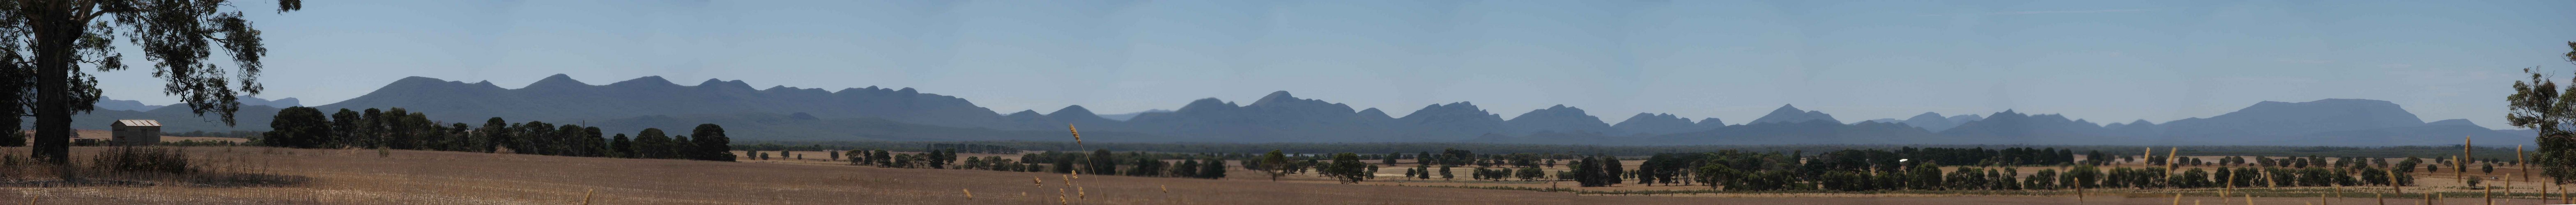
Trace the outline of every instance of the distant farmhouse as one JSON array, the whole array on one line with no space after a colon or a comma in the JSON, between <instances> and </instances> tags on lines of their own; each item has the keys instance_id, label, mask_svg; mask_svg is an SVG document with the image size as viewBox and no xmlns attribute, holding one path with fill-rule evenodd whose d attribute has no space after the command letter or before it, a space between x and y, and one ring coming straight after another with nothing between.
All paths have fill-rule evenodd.
<instances>
[{"instance_id":1,"label":"distant farmhouse","mask_svg":"<svg viewBox=\"0 0 2576 205\"><path fill-rule=\"evenodd\" d=\"M161 142L162 126L157 120L143 119L124 119L115 121L112 125L112 137L114 145L121 146L147 146L156 144Z\"/></svg>"}]
</instances>

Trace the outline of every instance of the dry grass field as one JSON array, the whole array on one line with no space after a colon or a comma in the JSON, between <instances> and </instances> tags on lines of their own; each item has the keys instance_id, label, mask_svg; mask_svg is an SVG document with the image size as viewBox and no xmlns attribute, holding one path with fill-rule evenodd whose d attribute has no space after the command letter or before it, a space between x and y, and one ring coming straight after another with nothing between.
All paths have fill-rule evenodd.
<instances>
[{"instance_id":1,"label":"dry grass field","mask_svg":"<svg viewBox=\"0 0 2576 205\"><path fill-rule=\"evenodd\" d=\"M1423 187L1428 186L1550 186L1543 182L1488 182L1463 180L1445 181L1396 180L1402 169L1381 168L1381 178L1357 185L1339 184L1313 175L1295 175L1273 182L1251 170L1230 170L1231 178L1221 180L1083 175L1068 184L1068 175L968 170L903 169L845 166L809 155L807 160L767 160L743 162L595 158L405 150L293 149L258 147L185 147L209 166L241 167L234 169L310 177L306 183L274 187L207 187L173 184L146 186L4 187L0 194L0 204L242 204L581 204L586 200L591 204L1420 204L2173 204L2172 192L2192 192L2181 204L2245 204L2245 197L2217 198L2203 190L2102 191L2081 200L2066 194L2012 195L1895 194L1731 194L1607 195L1488 189ZM2254 204L2303 204L2320 202L2316 197L2257 197ZM1646 189L1706 189L1702 186L1625 186L1578 189L1586 191ZM2363 192L2350 192L2333 203L2369 204L2376 201ZM2446 204L2476 204L2484 202L2473 195L2452 194ZM80 146L74 151L85 156L102 148ZM2416 204L2423 199L2391 199L2392 204ZM2449 178L2429 177L2421 181L2434 184ZM2521 199L2511 204L2537 204L2539 200ZM25 154L25 148L0 150Z\"/></svg>"},{"instance_id":2,"label":"dry grass field","mask_svg":"<svg viewBox=\"0 0 2576 205\"><path fill-rule=\"evenodd\" d=\"M208 137L194 137L172 136L162 136L161 141L166 142L195 141L208 142L221 141L225 141L237 143L243 143L248 142L248 139L242 138ZM87 138L109 138L112 136L111 131L105 130L75 130L76 137ZM28 143L33 143L32 138L22 140ZM31 133L34 131L24 131L23 132Z\"/></svg>"}]
</instances>

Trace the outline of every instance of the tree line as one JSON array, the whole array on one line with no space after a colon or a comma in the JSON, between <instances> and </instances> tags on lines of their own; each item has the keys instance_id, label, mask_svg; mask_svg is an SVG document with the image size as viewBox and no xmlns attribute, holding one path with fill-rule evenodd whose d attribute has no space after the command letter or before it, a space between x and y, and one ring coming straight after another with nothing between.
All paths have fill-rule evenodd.
<instances>
[{"instance_id":1,"label":"tree line","mask_svg":"<svg viewBox=\"0 0 2576 205\"><path fill-rule=\"evenodd\" d=\"M1082 173L1083 174L1217 179L1227 177L1225 158L1218 155L1132 152L1128 153L1117 153L1102 149L1087 153L1050 151L1034 153L1024 153L1017 159L1005 158L998 156L972 157L960 157L961 148L981 149L991 153L1006 149L1014 153L1018 150L1002 146L954 144L920 153L895 153L889 150L853 149L836 155L848 156L850 165L894 168L960 169L1023 172Z\"/></svg>"},{"instance_id":2,"label":"tree line","mask_svg":"<svg viewBox=\"0 0 2576 205\"><path fill-rule=\"evenodd\" d=\"M1937 154L1920 158L1904 155L1905 151L1844 150L1810 155L1724 151L1703 153L1667 153L1650 156L1633 175L1640 184L1687 185L1694 182L1717 189L1741 191L1803 190L1864 191L1895 190L2037 190L2095 188L2189 188L2413 185L2411 173L2421 161L2412 159L2393 164L2353 158L2328 163L2321 157L2300 158L2294 161L2316 161L2314 165L2201 163L2192 166L2222 166L2211 169L2181 165L2103 168L2095 163L2059 163L2047 166L2029 176L2020 176L2022 167L1998 158L1964 158L1982 162L1953 167L1945 173L1940 159L1962 160L1942 153L1976 155L1972 152L1911 152ZM2072 151L2057 150L2058 159L2071 159L2063 154ZM1607 185L1600 183L1583 183L1587 186Z\"/></svg>"},{"instance_id":3,"label":"tree line","mask_svg":"<svg viewBox=\"0 0 2576 205\"><path fill-rule=\"evenodd\" d=\"M565 156L704 160L715 161L734 161L730 141L722 127L714 124L700 124L686 135L669 135L659 128L645 128L631 138L624 133L605 138L599 128L572 124L557 125L539 121L510 123L499 117L490 118L480 126L429 120L425 113L411 112L401 108L353 110L345 109L326 115L319 109L299 106L281 109L270 124L271 130L252 140L252 144L268 146L298 148L347 148L423 150L531 154Z\"/></svg>"}]
</instances>

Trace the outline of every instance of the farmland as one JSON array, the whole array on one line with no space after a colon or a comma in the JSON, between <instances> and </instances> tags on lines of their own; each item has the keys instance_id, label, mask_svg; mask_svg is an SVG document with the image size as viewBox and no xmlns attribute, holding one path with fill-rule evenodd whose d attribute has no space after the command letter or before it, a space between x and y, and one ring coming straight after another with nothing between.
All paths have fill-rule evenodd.
<instances>
[{"instance_id":1,"label":"farmland","mask_svg":"<svg viewBox=\"0 0 2576 205\"><path fill-rule=\"evenodd\" d=\"M1275 183L1251 170L1233 169L1234 177L1214 180L1203 179L1052 174L1048 173L864 167L812 158L801 160L772 159L741 162L575 157L410 150L302 149L236 146L181 147L213 166L252 167L244 170L312 178L296 185L234 187L173 184L135 186L10 187L0 193L10 203L37 202L41 204L580 204L586 199L592 204L1281 204L1579 204L1600 203L1649 204L2075 204L2079 200L2068 191L1835 193L1831 192L1612 194L1620 191L1707 190L1707 186L1643 186L1632 184L1552 192L1502 189L1492 187L1551 187L1549 182L1447 180L1400 180L1401 169L1381 169L1379 178L1350 186L1309 174L1291 175ZM2216 198L2217 189L2155 190L2108 189L2091 192L2083 203L2170 204L2172 193L2188 193L2183 201L2243 203L2244 197ZM2326 188L2285 189L2262 191L2238 189L2237 193L2255 192L2257 204L2296 204L2321 200L2314 195L2332 192ZM2375 201L2363 187L2345 187L2338 203L2361 203ZM2458 186L2443 174L2417 174L2428 187ZM2481 202L2471 190L2446 190L2451 203ZM78 147L74 153L92 153L102 148ZM2423 187L2409 187L2409 193L2422 193ZM2422 199L2391 199L2400 202L2416 202ZM2536 190L2517 186L2525 195Z\"/></svg>"}]
</instances>

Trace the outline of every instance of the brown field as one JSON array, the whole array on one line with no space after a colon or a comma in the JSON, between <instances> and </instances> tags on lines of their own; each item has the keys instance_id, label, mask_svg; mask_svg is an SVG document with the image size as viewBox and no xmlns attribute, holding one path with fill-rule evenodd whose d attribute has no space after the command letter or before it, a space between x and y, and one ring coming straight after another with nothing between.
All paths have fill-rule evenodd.
<instances>
[{"instance_id":1,"label":"brown field","mask_svg":"<svg viewBox=\"0 0 2576 205\"><path fill-rule=\"evenodd\" d=\"M257 171L311 177L308 183L278 187L200 187L185 185L136 186L8 187L0 193L0 204L19 204L33 201L39 204L581 204L585 197L593 204L1058 204L1057 191L1071 204L2173 204L2172 190L2100 190L2081 201L2069 194L2002 195L1904 194L1743 194L1605 195L1511 190L1419 187L1424 186L1549 186L1542 182L1470 182L1463 178L1453 181L1395 181L1402 169L1382 168L1382 178L1355 185L1340 184L1309 174L1286 177L1275 183L1253 171L1234 169L1222 180L1082 175L1068 187L1067 175L969 170L902 169L847 166L819 159L734 162L566 157L455 152L393 150L381 155L375 150L333 149L289 149L258 147L186 147L195 156L223 161L220 166L248 166ZM2182 199L2184 204L2244 204L2244 197L2216 198L2206 190L2179 190L2196 195ZM2256 204L2298 204L2319 202L2317 197L2254 197ZM1647 189L1707 189L1703 186L1624 186L1577 189L1587 191ZM2375 203L2366 192L2349 192L2332 203ZM2454 193L2446 202L2456 204L2482 203L2479 197ZM86 155L101 148L79 146L75 151ZM2422 199L2390 199L2399 204L2416 204ZM2520 198L2509 203L2534 204L2540 200ZM2435 178L2420 179L2427 184L2449 181ZM12 154L27 152L22 148L0 150Z\"/></svg>"},{"instance_id":2,"label":"brown field","mask_svg":"<svg viewBox=\"0 0 2576 205\"><path fill-rule=\"evenodd\" d=\"M172 136L162 136L161 141L166 142L195 141L228 141L238 143L248 142L248 139L242 138L208 137L194 137ZM75 130L75 138L97 138L106 139L113 135L107 130ZM23 139L26 142L32 144L33 138ZM34 131L21 131L27 133L31 133Z\"/></svg>"}]
</instances>

